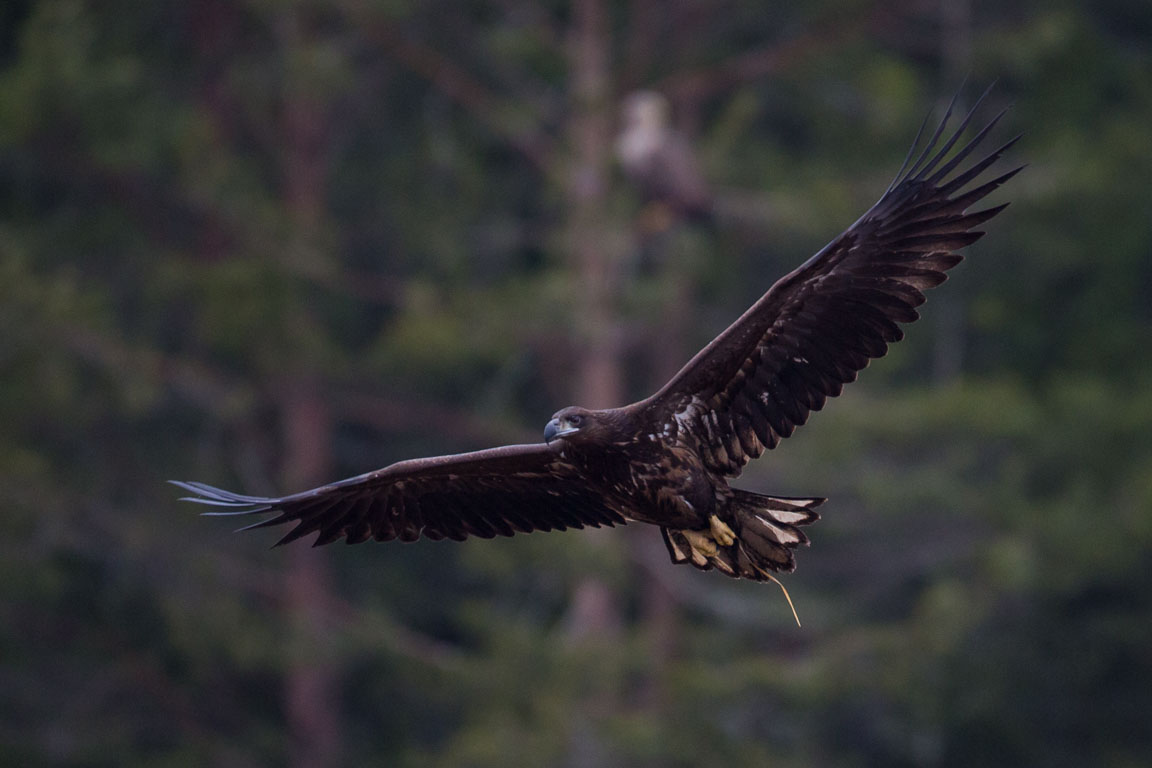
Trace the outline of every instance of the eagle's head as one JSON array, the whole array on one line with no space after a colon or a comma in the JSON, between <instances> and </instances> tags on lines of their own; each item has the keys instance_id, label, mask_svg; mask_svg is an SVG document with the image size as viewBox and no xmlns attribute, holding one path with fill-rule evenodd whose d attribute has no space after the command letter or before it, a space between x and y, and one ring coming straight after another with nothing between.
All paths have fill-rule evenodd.
<instances>
[{"instance_id":1,"label":"eagle's head","mask_svg":"<svg viewBox=\"0 0 1152 768\"><path fill-rule=\"evenodd\" d=\"M671 106L669 100L663 94L649 90L641 90L631 94L624 100L621 111L622 121L628 130L639 130L656 134L661 134L667 131L670 121Z\"/></svg>"},{"instance_id":2,"label":"eagle's head","mask_svg":"<svg viewBox=\"0 0 1152 768\"><path fill-rule=\"evenodd\" d=\"M612 443L619 439L620 428L619 419L615 417L615 411L620 409L601 411L595 411L572 405L557 412L545 427L544 440L549 443L556 439L561 438L573 443L595 442Z\"/></svg>"}]
</instances>

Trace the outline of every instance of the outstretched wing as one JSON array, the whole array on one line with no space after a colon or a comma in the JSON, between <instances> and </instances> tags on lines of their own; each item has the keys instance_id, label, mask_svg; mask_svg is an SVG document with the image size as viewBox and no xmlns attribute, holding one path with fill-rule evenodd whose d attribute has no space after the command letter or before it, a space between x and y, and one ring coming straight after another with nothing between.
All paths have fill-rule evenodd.
<instances>
[{"instance_id":1,"label":"outstretched wing","mask_svg":"<svg viewBox=\"0 0 1152 768\"><path fill-rule=\"evenodd\" d=\"M296 523L276 545L288 543L316 531L315 547L344 538L350 545L373 538L378 541L428 539L510 536L516 532L545 531L622 524L626 520L560 458L543 444L507 446L469 453L403 461L363 475L280 498L245 496L198 483L173 481L178 486L197 495L184 499L222 509L204 515L277 514L241 530Z\"/></svg>"},{"instance_id":2,"label":"outstretched wing","mask_svg":"<svg viewBox=\"0 0 1152 768\"><path fill-rule=\"evenodd\" d=\"M705 463L716 472L736 476L747 462L789 435L830 397L837 396L873 358L886 354L888 344L903 338L899 324L917 320L915 308L926 300L923 291L945 281L945 272L963 259L956 251L985 234L973 229L1002 211L1006 204L967 214L968 209L1021 170L1017 168L967 192L963 189L1013 145L1019 136L949 178L973 152L1005 112L1001 112L969 142L944 162L976 112L974 107L942 146L937 147L952 112L952 106L911 167L909 162L920 143L921 130L899 174L879 201L845 232L775 285L733 324L702 350L655 395L633 406L667 434L674 432L693 438Z\"/></svg>"}]
</instances>

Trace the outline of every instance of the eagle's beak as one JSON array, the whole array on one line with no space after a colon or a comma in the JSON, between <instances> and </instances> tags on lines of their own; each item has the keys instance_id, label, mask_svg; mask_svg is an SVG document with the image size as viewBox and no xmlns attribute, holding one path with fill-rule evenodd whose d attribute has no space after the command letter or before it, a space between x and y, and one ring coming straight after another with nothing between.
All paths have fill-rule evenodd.
<instances>
[{"instance_id":1,"label":"eagle's beak","mask_svg":"<svg viewBox=\"0 0 1152 768\"><path fill-rule=\"evenodd\" d=\"M560 419L554 418L545 426L544 437L545 443L550 443L553 439L567 435L579 430L575 427L567 426L562 428Z\"/></svg>"}]
</instances>

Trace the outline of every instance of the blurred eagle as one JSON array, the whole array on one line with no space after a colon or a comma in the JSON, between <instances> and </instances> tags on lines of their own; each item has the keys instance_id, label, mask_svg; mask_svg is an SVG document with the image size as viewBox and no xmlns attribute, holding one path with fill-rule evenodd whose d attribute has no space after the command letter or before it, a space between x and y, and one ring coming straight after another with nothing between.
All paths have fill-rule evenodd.
<instances>
[{"instance_id":1,"label":"blurred eagle","mask_svg":"<svg viewBox=\"0 0 1152 768\"><path fill-rule=\"evenodd\" d=\"M953 153L976 108L941 143L953 106L919 153L923 125L899 173L878 202L842 234L773 286L738 319L696 355L659 392L631 405L603 410L569 407L557 412L545 426L543 443L498 447L475 452L403 461L373 472L279 498L242 495L194 482L175 483L195 495L186 499L219 508L213 515L273 514L245 529L292 524L278 545L315 533L314 547L344 538L347 542L510 536L517 532L608 526L636 522L658 526L673 562L764 582L795 568L794 549L809 541L801 528L819 519L816 509L825 499L765 495L729 486L748 461L775 447L862 370L903 335L900 325L916 320L927 289L938 286L962 257L956 252L983 236L976 228L1003 210L1007 204L969 212L974 205L1021 170L1016 168L975 187L970 184L1016 142L1018 136L975 162L968 160L1004 112Z\"/></svg>"},{"instance_id":2,"label":"blurred eagle","mask_svg":"<svg viewBox=\"0 0 1152 768\"><path fill-rule=\"evenodd\" d=\"M671 105L666 97L654 91L636 91L626 98L621 109L622 127L615 144L616 155L626 176L636 187L649 205L664 207L678 219L706 221L713 216L713 201L711 192L687 138L671 126Z\"/></svg>"}]
</instances>

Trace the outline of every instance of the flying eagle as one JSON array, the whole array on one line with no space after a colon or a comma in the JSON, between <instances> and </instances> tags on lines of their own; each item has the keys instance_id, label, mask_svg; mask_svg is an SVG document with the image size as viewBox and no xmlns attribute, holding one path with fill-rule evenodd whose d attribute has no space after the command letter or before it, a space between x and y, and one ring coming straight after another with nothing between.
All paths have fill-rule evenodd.
<instances>
[{"instance_id":1,"label":"flying eagle","mask_svg":"<svg viewBox=\"0 0 1152 768\"><path fill-rule=\"evenodd\" d=\"M825 499L765 495L729 486L748 461L775 447L874 359L904 335L899 324L915 321L926 289L939 285L962 258L957 252L985 234L975 229L1004 209L1006 204L968 213L971 207L1021 170L1022 165L972 189L968 186L1016 142L1018 136L976 162L964 163L1005 113L1001 112L950 158L976 107L940 145L953 106L913 161L925 129L923 124L898 175L877 203L841 235L777 283L652 396L627 406L602 410L569 407L557 412L545 426L543 443L498 447L474 452L403 461L359 476L280 498L241 495L196 482L175 482L195 495L186 500L222 508L208 515L274 514L241 530L292 524L278 545L315 533L314 547L344 538L348 542L481 537L641 522L659 526L673 562L762 582L795 568L794 549L809 541L801 528L819 519L816 509Z\"/></svg>"}]
</instances>

